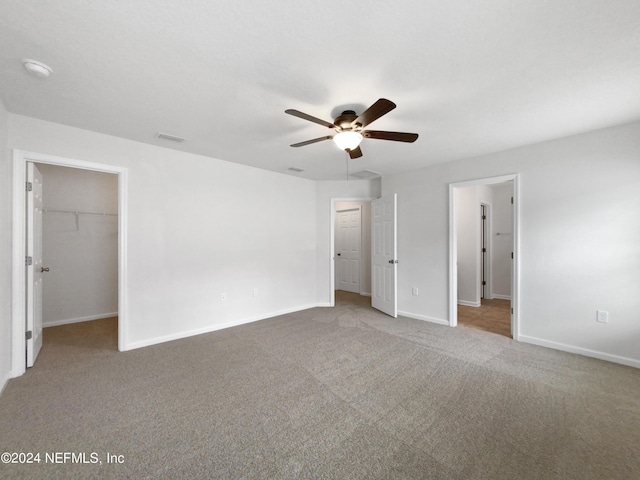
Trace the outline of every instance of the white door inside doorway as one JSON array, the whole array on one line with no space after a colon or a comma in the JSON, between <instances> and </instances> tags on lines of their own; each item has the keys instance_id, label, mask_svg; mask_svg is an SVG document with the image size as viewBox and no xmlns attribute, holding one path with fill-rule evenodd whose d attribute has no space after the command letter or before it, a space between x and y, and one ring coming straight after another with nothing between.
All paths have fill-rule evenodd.
<instances>
[{"instance_id":1,"label":"white door inside doorway","mask_svg":"<svg viewBox=\"0 0 640 480\"><path fill-rule=\"evenodd\" d=\"M361 246L361 221L361 207L344 210L337 211L337 230L338 228L336 251L338 280L337 285L337 289L356 293L360 293L360 282L361 260L362 251Z\"/></svg>"},{"instance_id":2,"label":"white door inside doorway","mask_svg":"<svg viewBox=\"0 0 640 480\"><path fill-rule=\"evenodd\" d=\"M43 223L43 176L33 162L28 162L27 167L27 193L26 197L27 213L27 257L26 262L27 274L26 333L26 351L27 367L33 366L41 348L43 339L42 335L43 275L47 270L43 265L42 231Z\"/></svg>"}]
</instances>

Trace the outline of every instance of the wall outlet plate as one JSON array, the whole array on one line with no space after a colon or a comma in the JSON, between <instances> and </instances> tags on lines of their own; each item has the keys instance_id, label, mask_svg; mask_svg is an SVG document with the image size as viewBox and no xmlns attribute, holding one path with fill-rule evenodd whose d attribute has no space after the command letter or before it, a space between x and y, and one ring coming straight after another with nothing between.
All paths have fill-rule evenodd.
<instances>
[{"instance_id":1,"label":"wall outlet plate","mask_svg":"<svg viewBox=\"0 0 640 480\"><path fill-rule=\"evenodd\" d=\"M609 319L609 312L607 311L597 310L596 315L596 321L600 323L608 323Z\"/></svg>"}]
</instances>

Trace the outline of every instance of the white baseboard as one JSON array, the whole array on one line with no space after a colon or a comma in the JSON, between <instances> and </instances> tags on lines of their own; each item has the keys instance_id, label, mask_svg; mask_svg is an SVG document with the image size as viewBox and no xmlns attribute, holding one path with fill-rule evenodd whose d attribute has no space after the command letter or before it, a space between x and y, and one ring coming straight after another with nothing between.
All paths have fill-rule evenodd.
<instances>
[{"instance_id":1,"label":"white baseboard","mask_svg":"<svg viewBox=\"0 0 640 480\"><path fill-rule=\"evenodd\" d=\"M481 305L482 304L477 302L473 302L462 300L458 300L458 305L468 306L473 307L480 307Z\"/></svg>"},{"instance_id":2,"label":"white baseboard","mask_svg":"<svg viewBox=\"0 0 640 480\"><path fill-rule=\"evenodd\" d=\"M113 312L109 313L106 313L89 316L58 320L49 322L43 323L43 328L75 323L76 323L114 317L118 316L118 312Z\"/></svg>"},{"instance_id":3,"label":"white baseboard","mask_svg":"<svg viewBox=\"0 0 640 480\"><path fill-rule=\"evenodd\" d=\"M445 326L449 326L450 325L449 321L445 320L413 313L409 312L402 311L398 311L398 315L400 316L429 322Z\"/></svg>"},{"instance_id":4,"label":"white baseboard","mask_svg":"<svg viewBox=\"0 0 640 480\"><path fill-rule=\"evenodd\" d=\"M585 356L638 368L640 368L640 360L614 355L594 350L584 348L572 345L555 342L525 335L519 335L517 340L522 342L572 353L579 354Z\"/></svg>"},{"instance_id":5,"label":"white baseboard","mask_svg":"<svg viewBox=\"0 0 640 480\"><path fill-rule=\"evenodd\" d=\"M130 343L124 346L122 351L126 351L167 342L220 330L250 323L278 316L314 308L322 305L316 304L307 305L285 309L253 317L249 317L221 324L208 326L202 328L149 339Z\"/></svg>"},{"instance_id":6,"label":"white baseboard","mask_svg":"<svg viewBox=\"0 0 640 480\"><path fill-rule=\"evenodd\" d=\"M492 297L492 299L498 299L507 300L511 300L511 296L507 295L493 294Z\"/></svg>"}]
</instances>

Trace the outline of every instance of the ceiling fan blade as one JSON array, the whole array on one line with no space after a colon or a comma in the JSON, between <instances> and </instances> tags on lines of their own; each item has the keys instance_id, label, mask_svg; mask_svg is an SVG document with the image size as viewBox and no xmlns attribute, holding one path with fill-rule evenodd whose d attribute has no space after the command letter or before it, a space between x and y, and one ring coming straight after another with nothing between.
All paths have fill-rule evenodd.
<instances>
[{"instance_id":1,"label":"ceiling fan blade","mask_svg":"<svg viewBox=\"0 0 640 480\"><path fill-rule=\"evenodd\" d=\"M364 127L396 108L396 104L384 98L381 98L377 101L361 114L352 122L352 126L358 124L362 127Z\"/></svg>"},{"instance_id":2,"label":"ceiling fan blade","mask_svg":"<svg viewBox=\"0 0 640 480\"><path fill-rule=\"evenodd\" d=\"M360 147L359 146L354 149L348 151L348 153L351 159L353 159L358 158L363 156L363 154Z\"/></svg>"},{"instance_id":3,"label":"ceiling fan blade","mask_svg":"<svg viewBox=\"0 0 640 480\"><path fill-rule=\"evenodd\" d=\"M312 116L294 109L286 109L285 113L307 120L324 126L330 128L337 128L336 125L323 120Z\"/></svg>"},{"instance_id":4,"label":"ceiling fan blade","mask_svg":"<svg viewBox=\"0 0 640 480\"><path fill-rule=\"evenodd\" d=\"M395 132L385 131L378 131L366 130L361 132L363 137L367 138L387 140L405 142L411 143L416 141L418 137L418 134L414 133Z\"/></svg>"},{"instance_id":5,"label":"ceiling fan blade","mask_svg":"<svg viewBox=\"0 0 640 480\"><path fill-rule=\"evenodd\" d=\"M299 147L315 143L326 140L332 139L334 137L330 136L323 136L325 137L321 137L310 140L305 141L290 145L292 147Z\"/></svg>"}]
</instances>

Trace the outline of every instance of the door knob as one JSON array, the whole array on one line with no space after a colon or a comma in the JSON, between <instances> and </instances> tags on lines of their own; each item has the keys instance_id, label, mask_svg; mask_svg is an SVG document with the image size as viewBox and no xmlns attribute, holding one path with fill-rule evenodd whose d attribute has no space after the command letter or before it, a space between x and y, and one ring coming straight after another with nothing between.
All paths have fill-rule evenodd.
<instances>
[{"instance_id":1,"label":"door knob","mask_svg":"<svg viewBox=\"0 0 640 480\"><path fill-rule=\"evenodd\" d=\"M50 271L49 267L41 267L41 273L44 272L48 272Z\"/></svg>"}]
</instances>

